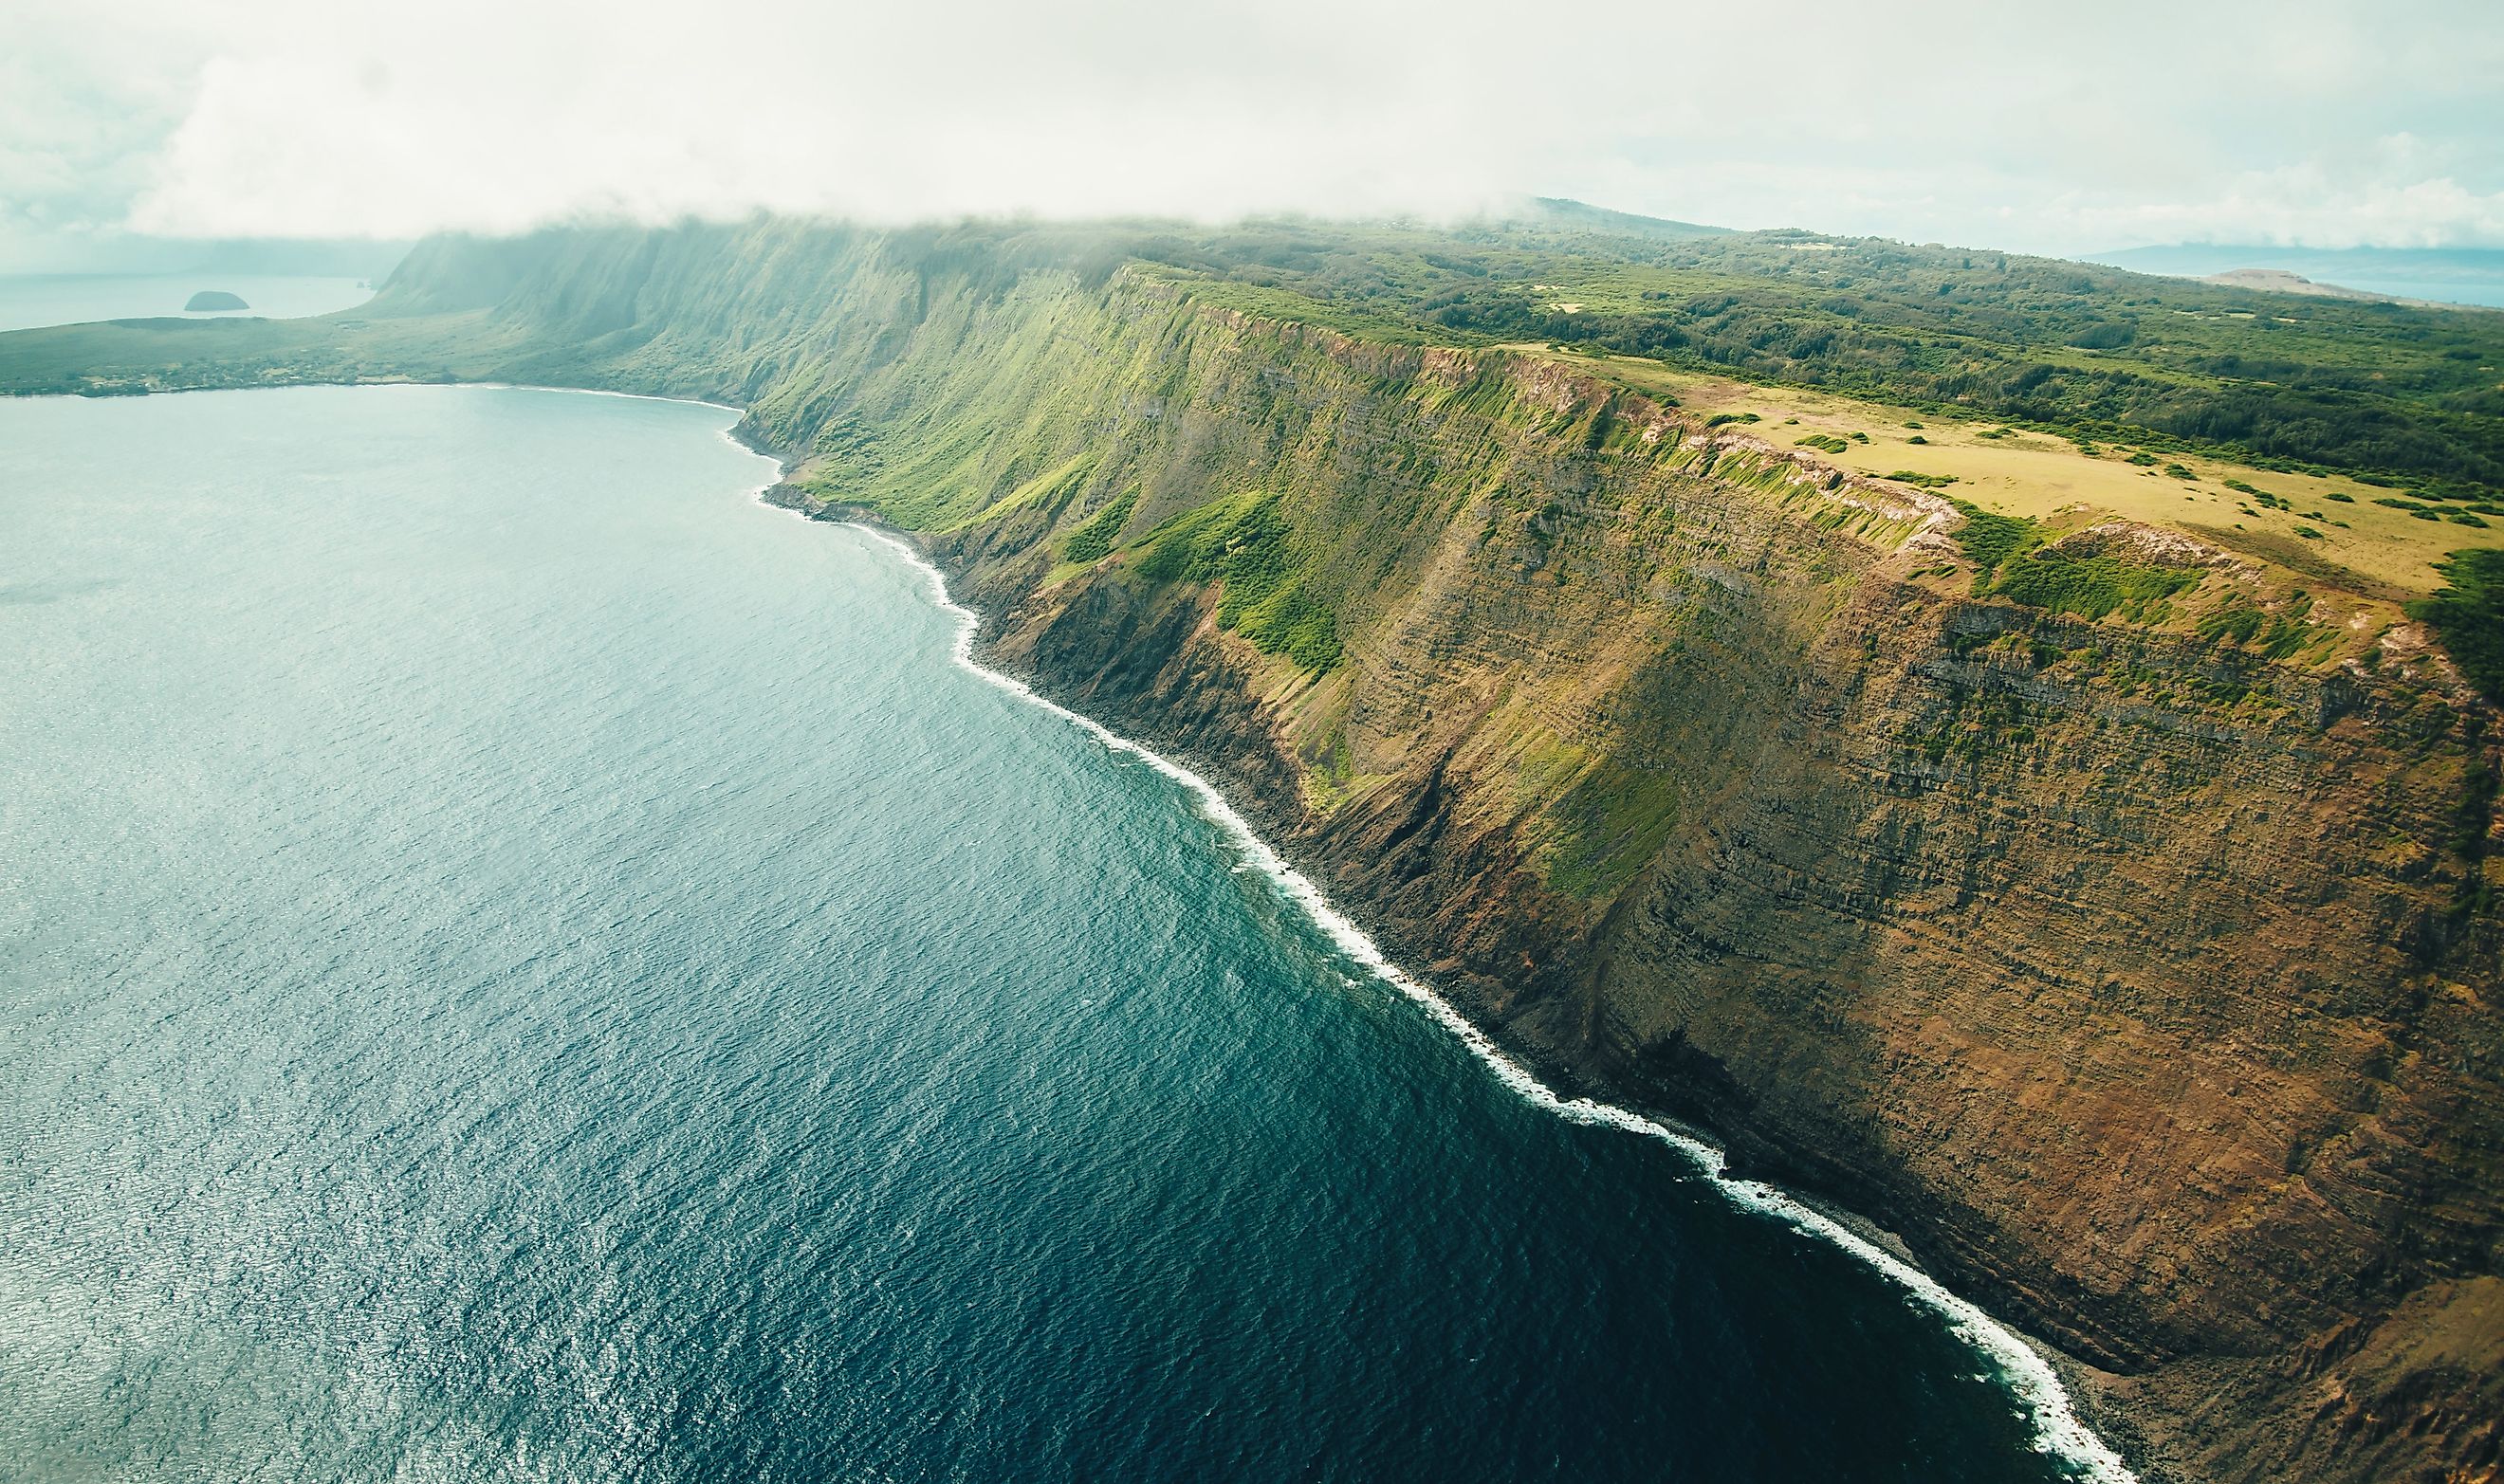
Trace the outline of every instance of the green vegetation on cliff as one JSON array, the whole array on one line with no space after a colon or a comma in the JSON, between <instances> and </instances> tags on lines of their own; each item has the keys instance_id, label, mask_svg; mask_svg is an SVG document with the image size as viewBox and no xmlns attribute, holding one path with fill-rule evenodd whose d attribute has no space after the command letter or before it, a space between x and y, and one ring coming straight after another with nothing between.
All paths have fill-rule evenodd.
<instances>
[{"instance_id":1,"label":"green vegetation on cliff","mask_svg":"<svg viewBox=\"0 0 2504 1484\"><path fill-rule=\"evenodd\" d=\"M1327 604L1306 591L1292 534L1275 496L1252 494L1219 500L1168 520L1143 539L1133 569L1148 581L1188 581L1222 585L1217 616L1220 626L1242 635L1263 652L1282 654L1307 670L1326 671L1338 664L1341 651L1335 614Z\"/></svg>"},{"instance_id":2,"label":"green vegetation on cliff","mask_svg":"<svg viewBox=\"0 0 2504 1484\"><path fill-rule=\"evenodd\" d=\"M2002 516L1959 500L1950 503L1965 518L1957 537L1968 560L1976 565L1975 592L2005 597L2027 606L2099 619L2117 612L2135 622L2162 616L2164 601L2200 584L2198 571L2128 559L2098 548L2078 550L2069 543L2046 544L2048 534L2034 520Z\"/></svg>"},{"instance_id":3,"label":"green vegetation on cliff","mask_svg":"<svg viewBox=\"0 0 2504 1484\"><path fill-rule=\"evenodd\" d=\"M2029 519L2010 517L1988 511L1965 500L1951 500L1952 505L1965 520L1956 535L1967 559L1979 569L1977 582L1989 582L2002 564L2032 548L2041 537L2036 523Z\"/></svg>"},{"instance_id":4,"label":"green vegetation on cliff","mask_svg":"<svg viewBox=\"0 0 2504 1484\"><path fill-rule=\"evenodd\" d=\"M1137 503L1137 492L1134 487L1072 531L1063 543L1063 557L1072 563L1087 564L1099 560L1110 553Z\"/></svg>"},{"instance_id":5,"label":"green vegetation on cliff","mask_svg":"<svg viewBox=\"0 0 2504 1484\"><path fill-rule=\"evenodd\" d=\"M2460 551L2438 569L2448 584L2431 597L2410 604L2410 614L2432 625L2462 671L2491 700L2504 702L2504 549Z\"/></svg>"},{"instance_id":6,"label":"green vegetation on cliff","mask_svg":"<svg viewBox=\"0 0 2504 1484\"><path fill-rule=\"evenodd\" d=\"M1989 591L2029 606L2099 619L2117 612L2134 622L2151 617L2157 604L2199 583L2199 574L2101 554L2077 555L2055 546L2030 552L2001 574Z\"/></svg>"}]
</instances>

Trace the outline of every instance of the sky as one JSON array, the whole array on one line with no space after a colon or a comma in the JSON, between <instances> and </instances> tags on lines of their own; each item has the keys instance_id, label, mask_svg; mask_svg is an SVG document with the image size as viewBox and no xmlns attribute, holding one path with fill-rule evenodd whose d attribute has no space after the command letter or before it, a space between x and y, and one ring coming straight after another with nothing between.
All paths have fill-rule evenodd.
<instances>
[{"instance_id":1,"label":"sky","mask_svg":"<svg viewBox=\"0 0 2504 1484\"><path fill-rule=\"evenodd\" d=\"M2097 3L1849 0L1571 5L1298 0L1196 5L1120 0L725 3L301 0L0 0L0 268L76 271L132 238L411 237L441 228L500 232L579 218L737 217L760 209L889 221L970 215L1476 215L1544 194L1724 226L1785 226L2072 256L2158 242L2504 248L2504 0L2101 0Z\"/></svg>"}]
</instances>

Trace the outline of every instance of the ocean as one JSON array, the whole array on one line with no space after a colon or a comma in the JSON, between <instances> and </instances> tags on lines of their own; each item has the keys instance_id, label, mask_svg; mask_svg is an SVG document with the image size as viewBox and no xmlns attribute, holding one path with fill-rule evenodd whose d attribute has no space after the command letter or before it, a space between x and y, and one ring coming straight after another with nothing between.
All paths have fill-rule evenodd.
<instances>
[{"instance_id":1,"label":"ocean","mask_svg":"<svg viewBox=\"0 0 2504 1484\"><path fill-rule=\"evenodd\" d=\"M0 402L0 1478L156 1480L1297 1479L2052 1480L2098 1467L2031 1359L1790 1207L1625 1118L1565 1108L1487 1057L1176 772L977 672L927 570L879 534L800 520L755 500L773 467L726 439L733 413L696 404L514 389L428 386Z\"/></svg>"},{"instance_id":2,"label":"ocean","mask_svg":"<svg viewBox=\"0 0 2504 1484\"><path fill-rule=\"evenodd\" d=\"M372 296L373 289L353 278L196 273L186 275L65 274L0 274L0 330L124 318L292 318L318 315L353 307ZM186 311L191 296L204 290L225 290L244 299L249 307L238 311Z\"/></svg>"}]
</instances>

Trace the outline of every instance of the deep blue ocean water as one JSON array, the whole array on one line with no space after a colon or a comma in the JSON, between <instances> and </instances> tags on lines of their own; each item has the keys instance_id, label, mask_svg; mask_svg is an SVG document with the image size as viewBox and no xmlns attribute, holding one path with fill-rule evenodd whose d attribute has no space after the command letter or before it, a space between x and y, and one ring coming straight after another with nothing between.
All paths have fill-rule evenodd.
<instances>
[{"instance_id":1,"label":"deep blue ocean water","mask_svg":"<svg viewBox=\"0 0 2504 1484\"><path fill-rule=\"evenodd\" d=\"M0 1478L87 1480L1312 1479L2040 1480L2059 1476L2008 1388L1933 1310L1826 1242L1737 1206L1659 1141L1564 1121L1513 1093L1419 1006L1347 958L1168 777L950 662L955 622L889 545L757 504L770 466L721 437L731 414L687 404L513 390L394 387L0 402Z\"/></svg>"}]
</instances>

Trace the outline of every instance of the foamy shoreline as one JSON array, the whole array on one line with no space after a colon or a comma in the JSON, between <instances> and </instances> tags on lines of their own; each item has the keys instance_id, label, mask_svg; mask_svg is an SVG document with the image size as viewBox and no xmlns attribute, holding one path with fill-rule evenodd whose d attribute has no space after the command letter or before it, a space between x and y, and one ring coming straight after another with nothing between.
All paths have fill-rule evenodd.
<instances>
[{"instance_id":1,"label":"foamy shoreline","mask_svg":"<svg viewBox=\"0 0 2504 1484\"><path fill-rule=\"evenodd\" d=\"M1252 864L1270 878L1349 957L1415 1002L1473 1052L1507 1088L1568 1121L1654 1138L1687 1157L1736 1205L1784 1221L1855 1256L1947 1319L1952 1332L1991 1359L2032 1420L2037 1451L2060 1458L2095 1484L2139 1484L2120 1457L2082 1422L2053 1365L2022 1338L1903 1259L1800 1200L1763 1182L1731 1179L1722 1151L1640 1114L1586 1098L1564 1098L1514 1060L1448 1002L1399 968L1309 880L1265 844L1213 784L1177 763L1036 692L1026 682L985 667L972 655L980 615L953 600L941 570L918 549L892 533L859 521L842 522L893 549L927 579L935 604L958 622L951 658L970 673L1082 729L1110 749L1132 755L1185 788ZM150 393L291 390L313 387L464 389L549 392L693 405L745 418L743 408L697 398L589 388L485 382L306 382L290 387L169 389ZM778 473L746 493L759 500L779 482L780 461L737 437L735 423L716 431L735 448L776 464Z\"/></svg>"},{"instance_id":2,"label":"foamy shoreline","mask_svg":"<svg viewBox=\"0 0 2504 1484\"><path fill-rule=\"evenodd\" d=\"M1390 961L1374 941L1335 907L1315 885L1264 842L1211 782L1181 765L1038 693L1024 680L984 667L972 653L981 618L951 596L944 573L909 541L870 524L843 522L891 548L926 577L936 605L957 620L952 657L956 664L983 680L1081 728L1109 749L1134 756L1187 790L1251 864L1269 877L1346 955L1418 1004L1475 1053L1508 1089L1572 1122L1617 1129L1657 1140L1685 1156L1736 1205L1785 1222L1801 1231L1825 1239L1882 1274L1948 1320L1951 1331L1990 1359L2031 1417L2038 1451L2059 1457L2096 1484L2138 1484L2122 1459L2079 1418L2056 1370L2031 1344L1912 1264L1802 1201L1763 1182L1730 1178L1722 1151L1632 1111L1588 1098L1563 1098L1514 1059L1443 998Z\"/></svg>"},{"instance_id":3,"label":"foamy shoreline","mask_svg":"<svg viewBox=\"0 0 2504 1484\"><path fill-rule=\"evenodd\" d=\"M1791 1194L1763 1182L1730 1178L1723 1151L1643 1115L1589 1098L1564 1098L1518 1062L1443 997L1391 962L1373 940L1260 837L1214 784L1187 768L1034 690L1027 682L982 665L973 653L981 616L955 600L939 568L902 535L864 522L839 522L892 549L926 579L935 604L957 622L951 656L955 664L982 680L1080 728L1109 749L1135 757L1185 789L1252 865L1269 877L1348 957L1416 1003L1473 1053L1508 1089L1565 1120L1655 1139L1687 1158L1733 1203L1826 1241L1882 1274L1947 1320L1951 1332L1990 1359L2032 1420L2037 1451L2063 1460L2092 1484L2139 1484L2123 1460L2080 1419L2056 1369L2034 1346L1904 1259ZM741 409L716 403L630 393L591 392L598 395L687 403L734 413ZM772 460L735 435L735 425L720 435L745 451ZM777 477L749 492L760 500L779 482L780 461ZM801 519L816 521L804 511L777 506Z\"/></svg>"}]
</instances>

